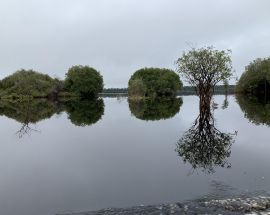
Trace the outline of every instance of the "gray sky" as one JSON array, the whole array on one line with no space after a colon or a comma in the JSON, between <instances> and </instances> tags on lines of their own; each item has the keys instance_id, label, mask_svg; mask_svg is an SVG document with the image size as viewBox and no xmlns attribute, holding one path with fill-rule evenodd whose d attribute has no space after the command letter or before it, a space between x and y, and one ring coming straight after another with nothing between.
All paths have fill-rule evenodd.
<instances>
[{"instance_id":1,"label":"gray sky","mask_svg":"<svg viewBox=\"0 0 270 215\"><path fill-rule=\"evenodd\" d=\"M73 65L89 65L100 71L104 78L105 87L126 87L130 75L139 68L146 67L164 67L175 69L174 61L181 56L182 52L189 49L189 44L195 47L212 45L219 49L232 49L233 66L239 77L247 64L255 58L270 56L270 0L264 0L0 0L0 79L21 68L32 69L48 74L54 77L64 78L66 71Z\"/></svg>"}]
</instances>

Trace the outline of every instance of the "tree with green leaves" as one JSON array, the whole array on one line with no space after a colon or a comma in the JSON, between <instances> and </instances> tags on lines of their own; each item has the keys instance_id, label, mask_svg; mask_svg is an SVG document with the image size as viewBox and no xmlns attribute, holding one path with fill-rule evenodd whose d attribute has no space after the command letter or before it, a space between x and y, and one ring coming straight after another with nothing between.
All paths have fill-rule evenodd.
<instances>
[{"instance_id":1,"label":"tree with green leaves","mask_svg":"<svg viewBox=\"0 0 270 215\"><path fill-rule=\"evenodd\" d=\"M245 69L245 71L241 76L236 86L236 92L238 93L255 96L260 97L270 98L270 58L264 59L262 59L258 58L248 65Z\"/></svg>"},{"instance_id":2,"label":"tree with green leaves","mask_svg":"<svg viewBox=\"0 0 270 215\"><path fill-rule=\"evenodd\" d=\"M128 84L128 90L129 96L134 97L151 97L170 96L174 96L178 90L182 89L182 83L179 78L178 74L177 74L173 71L169 69L155 68L144 68L135 72L131 77Z\"/></svg>"},{"instance_id":3,"label":"tree with green leaves","mask_svg":"<svg viewBox=\"0 0 270 215\"><path fill-rule=\"evenodd\" d=\"M81 97L86 98L90 98L97 97L98 93L101 93L103 89L103 78L99 72L95 69L91 67L87 66L82 66L78 65L80 66L74 66L70 68L66 74L66 78L64 84L65 84L65 88L66 90L76 94Z\"/></svg>"},{"instance_id":4,"label":"tree with green leaves","mask_svg":"<svg viewBox=\"0 0 270 215\"><path fill-rule=\"evenodd\" d=\"M195 87L197 94L202 95L212 95L214 87L219 82L228 80L232 75L232 64L230 54L230 50L225 51L223 50L221 51L217 50L213 47L204 47L198 49L192 48L189 52L184 52L182 56L176 62L177 66L178 66L177 70L182 77L191 85Z\"/></svg>"}]
</instances>

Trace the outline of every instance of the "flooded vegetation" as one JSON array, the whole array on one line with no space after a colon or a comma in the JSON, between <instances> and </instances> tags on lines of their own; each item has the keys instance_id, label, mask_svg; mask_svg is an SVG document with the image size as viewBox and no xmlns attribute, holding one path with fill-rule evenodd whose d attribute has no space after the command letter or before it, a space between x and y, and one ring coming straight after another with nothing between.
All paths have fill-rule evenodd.
<instances>
[{"instance_id":1,"label":"flooded vegetation","mask_svg":"<svg viewBox=\"0 0 270 215\"><path fill-rule=\"evenodd\" d=\"M0 80L0 215L179 215L270 215L270 142L270 42L270 1L232 1L228 0L214 1L157 0L65 1L0 0L1 31L0 38L1 49Z\"/></svg>"},{"instance_id":2,"label":"flooded vegetation","mask_svg":"<svg viewBox=\"0 0 270 215\"><path fill-rule=\"evenodd\" d=\"M235 214L267 212L270 206L269 182L270 175L267 165L270 161L268 154L269 144L269 113L268 85L265 73L255 83L252 71L267 66L269 61L258 60L249 65L236 87L229 85L229 80L233 74L230 51L220 51L211 46L197 49L193 48L181 56L177 61L177 71L190 85L187 89L192 89L191 96L177 96L183 85L177 73L169 69L153 68L144 68L136 71L130 78L127 97L102 97L103 85L103 78L97 70L88 66L74 66L69 69L64 80L59 80L31 70L21 70L2 80L0 84L0 123L3 127L1 151L6 153L0 159L0 163L9 163L10 168L0 173L0 177L5 178L0 184L4 197L0 195L0 209L5 214L37 215L60 214L111 214L201 214ZM245 80L253 83L252 87L243 84ZM222 90L223 95L216 95L218 89ZM7 207L2 203L4 199L9 202ZM237 94L229 95L236 88ZM18 198L23 193L27 197ZM243 86L252 91L245 91Z\"/></svg>"}]
</instances>

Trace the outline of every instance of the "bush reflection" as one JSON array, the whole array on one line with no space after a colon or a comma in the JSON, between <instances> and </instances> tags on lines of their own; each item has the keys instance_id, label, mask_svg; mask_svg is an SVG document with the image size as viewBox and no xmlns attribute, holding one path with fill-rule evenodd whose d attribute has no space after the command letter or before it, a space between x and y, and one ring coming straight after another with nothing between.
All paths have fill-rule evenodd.
<instances>
[{"instance_id":1,"label":"bush reflection","mask_svg":"<svg viewBox=\"0 0 270 215\"><path fill-rule=\"evenodd\" d=\"M180 110L180 106L181 107L183 103L182 98L159 98L157 99L137 99L139 100L128 99L129 104L129 108L131 112L135 117L139 119L148 121L149 119L150 121L166 119L174 117Z\"/></svg>"},{"instance_id":2,"label":"bush reflection","mask_svg":"<svg viewBox=\"0 0 270 215\"><path fill-rule=\"evenodd\" d=\"M17 133L19 137L29 134L33 131L37 131L30 126L43 120L51 118L55 114L59 114L62 112L66 112L71 123L77 126L88 126L93 124L99 121L102 117L104 113L104 104L103 99L99 98L94 100L75 100L55 101L51 101L44 99L22 100L24 101L14 100L0 100L0 115L13 119L22 124L21 128Z\"/></svg>"}]
</instances>

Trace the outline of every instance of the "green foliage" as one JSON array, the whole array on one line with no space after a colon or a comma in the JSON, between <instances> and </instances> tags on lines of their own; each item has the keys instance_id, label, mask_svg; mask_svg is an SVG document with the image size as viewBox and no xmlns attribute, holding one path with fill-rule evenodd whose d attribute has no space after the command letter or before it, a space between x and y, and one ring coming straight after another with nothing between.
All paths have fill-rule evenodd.
<instances>
[{"instance_id":1,"label":"green foliage","mask_svg":"<svg viewBox=\"0 0 270 215\"><path fill-rule=\"evenodd\" d=\"M142 79L136 79L134 80L130 80L129 85L129 94L136 97L144 97L146 93L146 85L145 87L144 83Z\"/></svg>"},{"instance_id":2,"label":"green foliage","mask_svg":"<svg viewBox=\"0 0 270 215\"><path fill-rule=\"evenodd\" d=\"M65 102L64 101L65 107L65 109L68 114L68 117L74 125L80 126L84 126L91 125L95 123L100 120L104 113L104 104L103 99L98 98L100 99L90 100L69 100Z\"/></svg>"},{"instance_id":3,"label":"green foliage","mask_svg":"<svg viewBox=\"0 0 270 215\"><path fill-rule=\"evenodd\" d=\"M257 59L251 63L245 68L245 72L242 74L238 82L236 87L236 91L239 93L255 95L265 94L266 92L264 91L268 90L267 94L269 95L270 94L269 90L270 80L270 58L266 59Z\"/></svg>"},{"instance_id":4,"label":"green foliage","mask_svg":"<svg viewBox=\"0 0 270 215\"><path fill-rule=\"evenodd\" d=\"M97 70L88 66L72 66L68 71L66 75L65 84L65 89L82 97L88 97L86 98L93 97L97 97L98 93L101 93L103 89L103 78Z\"/></svg>"},{"instance_id":5,"label":"green foliage","mask_svg":"<svg viewBox=\"0 0 270 215\"><path fill-rule=\"evenodd\" d=\"M135 72L131 77L128 84L128 91L130 96L154 97L159 96L174 96L178 90L182 89L182 83L180 80L178 75L173 71L168 69L154 68L144 68Z\"/></svg>"},{"instance_id":6,"label":"green foliage","mask_svg":"<svg viewBox=\"0 0 270 215\"><path fill-rule=\"evenodd\" d=\"M23 96L30 97L48 97L58 93L58 92L62 90L63 85L61 81L57 79L54 79L47 75L31 70L24 70L22 69L7 77L2 80L0 84L0 95L3 97L19 97Z\"/></svg>"},{"instance_id":7,"label":"green foliage","mask_svg":"<svg viewBox=\"0 0 270 215\"><path fill-rule=\"evenodd\" d=\"M179 111L183 103L182 98L176 98L164 99L158 98L160 99L130 99L128 100L129 104L129 107L131 112L136 118L144 120L152 120L150 121L156 120L167 119L172 117L176 115Z\"/></svg>"},{"instance_id":8,"label":"green foliage","mask_svg":"<svg viewBox=\"0 0 270 215\"><path fill-rule=\"evenodd\" d=\"M270 103L267 101L261 101L256 97L248 97L244 95L238 94L236 94L236 100L239 105L241 109L244 113L245 118L246 118L251 122L257 125L265 125L263 124L270 126Z\"/></svg>"},{"instance_id":9,"label":"green foliage","mask_svg":"<svg viewBox=\"0 0 270 215\"><path fill-rule=\"evenodd\" d=\"M178 65L178 70L177 70L180 74L191 86L195 86L199 94L202 93L210 93L212 89L215 85L221 81L226 82L232 75L232 71L231 73L232 67L231 62L230 51L226 51L222 50L222 51L217 50L212 47L207 47L198 49L192 48L189 52L184 52L182 56L176 61L177 67Z\"/></svg>"}]
</instances>

